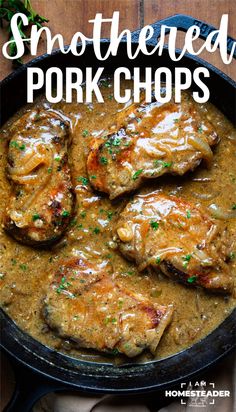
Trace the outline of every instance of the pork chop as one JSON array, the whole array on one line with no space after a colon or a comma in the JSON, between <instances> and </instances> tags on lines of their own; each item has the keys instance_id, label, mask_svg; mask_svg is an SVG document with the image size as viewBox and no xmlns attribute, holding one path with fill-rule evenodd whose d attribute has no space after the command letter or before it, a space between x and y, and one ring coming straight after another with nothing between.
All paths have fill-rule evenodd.
<instances>
[{"instance_id":1,"label":"pork chop","mask_svg":"<svg viewBox=\"0 0 236 412\"><path fill-rule=\"evenodd\" d=\"M169 277L189 285L199 285L207 289L222 292L232 292L233 283L227 260L229 253L227 233L219 224L212 220L206 212L195 205L180 198L156 193L136 196L133 202L128 203L118 220L115 231L119 242L119 248L123 255L136 262L140 270L150 267L161 271Z\"/></svg>"},{"instance_id":2,"label":"pork chop","mask_svg":"<svg viewBox=\"0 0 236 412\"><path fill-rule=\"evenodd\" d=\"M5 229L15 238L22 243L39 246L50 244L58 239L64 232L68 226L73 209L74 201L71 182L67 151L70 140L69 122L57 112L46 110L34 110L25 114L12 126L9 141L7 174L12 186L12 192L9 204L6 211L4 222Z\"/></svg>"},{"instance_id":3,"label":"pork chop","mask_svg":"<svg viewBox=\"0 0 236 412\"><path fill-rule=\"evenodd\" d=\"M111 200L118 196L138 188L142 183L144 179L156 178L167 173L177 175L182 175L188 171L193 171L204 159L209 165L214 155L210 147L216 145L219 139L211 123L203 114L190 95L186 93L182 95L182 102L178 104L172 101L163 105L154 100L151 104L144 103L131 105L120 113L115 119L114 123L108 131L104 131L92 141L91 148L87 161L87 169L91 184L95 189L109 194Z\"/></svg>"},{"instance_id":4,"label":"pork chop","mask_svg":"<svg viewBox=\"0 0 236 412\"><path fill-rule=\"evenodd\" d=\"M172 306L163 306L151 303L149 300L126 289L113 280L110 273L112 269L110 265L105 262L101 264L89 262L85 259L79 258L74 258L62 264L53 279L44 303L44 315L47 323L60 337L69 339L74 342L80 347L94 349L107 352L119 352L131 357L138 356L146 347L154 354L165 329L171 320Z\"/></svg>"}]
</instances>

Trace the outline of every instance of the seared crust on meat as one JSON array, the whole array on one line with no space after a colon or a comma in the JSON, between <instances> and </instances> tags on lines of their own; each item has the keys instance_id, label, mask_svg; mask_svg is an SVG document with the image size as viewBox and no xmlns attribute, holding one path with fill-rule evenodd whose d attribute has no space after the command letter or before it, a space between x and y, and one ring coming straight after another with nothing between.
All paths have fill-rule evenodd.
<instances>
[{"instance_id":1,"label":"seared crust on meat","mask_svg":"<svg viewBox=\"0 0 236 412\"><path fill-rule=\"evenodd\" d=\"M121 214L116 226L115 233L119 242L119 247L124 256L135 261L140 270L150 267L161 271L168 276L189 285L199 285L207 289L222 292L232 292L233 282L227 260L230 253L226 229L211 219L206 211L202 210L193 204L179 198L158 193L141 196L136 196L133 202L129 203Z\"/></svg>"},{"instance_id":2,"label":"seared crust on meat","mask_svg":"<svg viewBox=\"0 0 236 412\"><path fill-rule=\"evenodd\" d=\"M140 105L134 104L119 113L114 123L107 132L103 131L100 135L93 140L87 162L87 169L91 184L95 189L109 194L111 200L118 196L138 188L144 179L156 178L167 173L177 175L182 175L188 171L194 170L204 159L209 165L213 156L211 148L219 141L218 137L211 124L202 113L189 94L183 94L180 105L172 101L163 105L155 101L150 104L141 103Z\"/></svg>"},{"instance_id":3,"label":"seared crust on meat","mask_svg":"<svg viewBox=\"0 0 236 412\"><path fill-rule=\"evenodd\" d=\"M69 223L73 210L74 202L67 151L70 138L69 122L58 112L47 110L34 110L25 114L12 126L9 142L7 174L12 185L12 194L5 214L4 227L10 234L20 242L36 246L44 246L55 242L65 231Z\"/></svg>"},{"instance_id":4,"label":"seared crust on meat","mask_svg":"<svg viewBox=\"0 0 236 412\"><path fill-rule=\"evenodd\" d=\"M111 274L112 269L110 265L104 262L100 264L89 262L83 258L74 258L63 263L54 277L44 303L44 315L47 323L60 337L69 339L80 347L94 349L107 352L117 351L131 357L138 356L144 349L148 349L154 354L163 333L172 318L172 307L155 304L139 295L127 290L112 279Z\"/></svg>"}]
</instances>

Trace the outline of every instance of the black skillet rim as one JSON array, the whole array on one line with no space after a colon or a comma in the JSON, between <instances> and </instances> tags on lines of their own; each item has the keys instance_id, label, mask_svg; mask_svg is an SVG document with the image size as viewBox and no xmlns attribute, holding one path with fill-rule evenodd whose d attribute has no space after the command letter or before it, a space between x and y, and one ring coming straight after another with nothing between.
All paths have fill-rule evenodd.
<instances>
[{"instance_id":1,"label":"black skillet rim","mask_svg":"<svg viewBox=\"0 0 236 412\"><path fill-rule=\"evenodd\" d=\"M52 379L76 389L99 393L127 393L144 392L167 388L192 377L209 367L231 351L236 346L236 324L235 320L236 308L217 328L204 338L189 348L167 358L146 363L119 367L113 365L82 361L65 355L47 347L34 339L19 329L2 309L0 313L1 325L1 347L14 358L32 370L47 378ZM50 56L45 54L30 61L8 76L1 82L0 87L7 87L11 80L18 77L21 72L45 59L51 58L55 55L60 53L60 50L55 50ZM193 60L197 64L204 66L222 78L236 90L236 83L224 73L207 62L199 58L186 54L185 58Z\"/></svg>"},{"instance_id":2,"label":"black skillet rim","mask_svg":"<svg viewBox=\"0 0 236 412\"><path fill-rule=\"evenodd\" d=\"M99 393L118 393L123 394L159 390L163 390L179 383L184 382L193 376L199 374L231 352L235 346L236 326L236 308L213 332L192 346L172 356L162 359L148 362L144 364L134 364L130 363L123 366L85 361L70 357L48 347L39 342L23 331L1 310L0 315L2 330L1 346L7 353L34 372L38 373L46 378L54 380L66 385L70 384L70 388Z\"/></svg>"}]
</instances>

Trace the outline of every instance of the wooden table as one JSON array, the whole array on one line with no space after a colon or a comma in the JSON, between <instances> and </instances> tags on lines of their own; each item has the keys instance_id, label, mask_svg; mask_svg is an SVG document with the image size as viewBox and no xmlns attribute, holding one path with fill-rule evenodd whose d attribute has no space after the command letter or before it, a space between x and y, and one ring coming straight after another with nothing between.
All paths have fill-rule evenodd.
<instances>
[{"instance_id":1,"label":"wooden table","mask_svg":"<svg viewBox=\"0 0 236 412\"><path fill-rule=\"evenodd\" d=\"M33 8L40 14L49 19L48 28L49 26L53 34L61 33L64 36L66 44L70 43L70 39L75 32L80 31L88 36L92 36L91 25L88 20L93 18L97 12L103 13L103 17L111 17L114 10L120 10L120 29L128 28L134 30L145 25L175 14L180 13L191 15L218 27L222 14L229 13L229 35L236 38L236 13L235 0L65 0L32 0ZM206 52L200 56L209 61L236 80L236 61L227 66L222 62L218 52L211 54ZM0 75L0 79L2 79L12 71L11 62L1 57ZM0 45L7 39L7 35L0 30ZM109 25L103 28L102 36L106 38L109 34ZM41 55L45 50L45 43L41 41L39 52ZM180 35L180 39L177 47L181 47L184 35ZM25 61L31 59L28 56Z\"/></svg>"},{"instance_id":2,"label":"wooden table","mask_svg":"<svg viewBox=\"0 0 236 412\"><path fill-rule=\"evenodd\" d=\"M229 13L229 35L236 38L236 15L235 0L65 0L32 0L33 7L40 14L46 17L50 20L48 24L53 34L61 33L64 36L66 44L70 43L70 39L75 32L80 31L86 35L91 37L91 25L87 21L93 18L97 12L103 13L103 17L111 17L114 10L120 10L120 29L128 28L134 30L145 25L175 14L180 13L191 15L218 27L222 14ZM236 80L236 63L234 62L228 66L223 64L218 52L213 54L205 53L201 56ZM7 374L8 367L4 362L5 372L1 381L6 385L2 388L1 404L6 404L6 399L9 395L6 384L7 380L10 387L13 379L9 371ZM9 74L12 70L11 62L5 59L1 55L0 74L0 80ZM0 47L7 39L7 35L5 31L0 30ZM109 26L103 28L102 36L106 38L109 34ZM45 42L41 41L39 52L41 55L45 50ZM181 42L184 36L180 36L178 47L181 47ZM24 61L30 60L27 56Z\"/></svg>"}]
</instances>

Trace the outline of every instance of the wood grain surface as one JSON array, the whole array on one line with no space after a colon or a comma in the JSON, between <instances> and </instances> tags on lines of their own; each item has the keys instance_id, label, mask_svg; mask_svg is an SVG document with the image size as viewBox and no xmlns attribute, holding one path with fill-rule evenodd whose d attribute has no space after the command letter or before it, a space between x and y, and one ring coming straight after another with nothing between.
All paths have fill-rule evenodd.
<instances>
[{"instance_id":1,"label":"wood grain surface","mask_svg":"<svg viewBox=\"0 0 236 412\"><path fill-rule=\"evenodd\" d=\"M51 29L53 35L60 33L64 36L65 42L68 45L72 36L76 31L80 31L88 36L92 36L92 25L87 21L94 17L96 13L100 12L105 17L111 17L114 10L120 10L120 29L128 28L134 30L145 25L178 13L187 14L207 22L218 27L222 14L229 13L229 35L236 38L236 13L235 0L66 0L32 0L33 7L38 13L43 15L49 19L47 26ZM205 52L200 56L209 61L236 80L236 61L227 66L222 62L218 51L212 54ZM6 59L1 54L0 69L0 80L12 71L12 66L10 61ZM7 35L5 30L0 29L0 48L7 39ZM109 24L105 24L103 28L102 34L103 38L109 35ZM40 45L38 54L42 54L45 50L45 43L42 39ZM184 34L180 33L177 45L180 47L183 41ZM30 60L30 56L25 56L24 61Z\"/></svg>"},{"instance_id":2,"label":"wood grain surface","mask_svg":"<svg viewBox=\"0 0 236 412\"><path fill-rule=\"evenodd\" d=\"M224 14L229 14L229 26L228 33L231 37L236 38L236 0L167 0L163 1L149 0L144 1L144 25L149 24L156 20L159 20L178 13L190 15L197 19L204 21L218 28L220 23L221 16ZM208 61L236 80L236 59L229 65L225 65L222 61L218 50L214 53L204 52L198 57L200 57ZM180 32L179 40L177 43L177 47L179 47L183 44L184 34ZM202 40L196 41L196 46L202 44Z\"/></svg>"}]
</instances>

